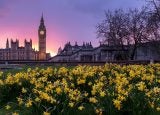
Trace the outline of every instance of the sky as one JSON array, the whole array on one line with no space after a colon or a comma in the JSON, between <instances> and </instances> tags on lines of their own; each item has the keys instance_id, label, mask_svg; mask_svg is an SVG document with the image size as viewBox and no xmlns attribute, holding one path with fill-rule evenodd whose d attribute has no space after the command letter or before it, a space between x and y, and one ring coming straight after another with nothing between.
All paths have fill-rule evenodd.
<instances>
[{"instance_id":1,"label":"sky","mask_svg":"<svg viewBox=\"0 0 160 115\"><path fill-rule=\"evenodd\" d=\"M143 0L0 0L0 48L5 48L7 37L10 41L12 37L13 40L19 39L20 43L20 46L24 46L24 39L28 40L32 39L33 43L33 48L38 49L38 29L40 22L41 15L43 14L47 31L47 51L53 55L57 53L59 47L64 47L65 43L70 42L74 45L76 40L80 46L85 42L92 42L93 47L97 47L99 45L99 41L96 35L96 25L101 22L105 18L104 11L117 9L121 8L125 9L134 8L141 8L144 4Z\"/></svg>"}]
</instances>

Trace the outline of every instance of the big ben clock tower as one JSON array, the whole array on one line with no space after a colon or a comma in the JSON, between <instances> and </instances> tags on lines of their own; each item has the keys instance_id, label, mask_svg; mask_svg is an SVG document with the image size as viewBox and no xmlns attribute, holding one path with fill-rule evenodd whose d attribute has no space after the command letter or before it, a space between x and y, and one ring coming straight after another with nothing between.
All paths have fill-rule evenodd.
<instances>
[{"instance_id":1,"label":"big ben clock tower","mask_svg":"<svg viewBox=\"0 0 160 115\"><path fill-rule=\"evenodd\" d=\"M40 21L40 25L38 30L39 42L39 60L46 60L46 28L44 24L43 14Z\"/></svg>"}]
</instances>

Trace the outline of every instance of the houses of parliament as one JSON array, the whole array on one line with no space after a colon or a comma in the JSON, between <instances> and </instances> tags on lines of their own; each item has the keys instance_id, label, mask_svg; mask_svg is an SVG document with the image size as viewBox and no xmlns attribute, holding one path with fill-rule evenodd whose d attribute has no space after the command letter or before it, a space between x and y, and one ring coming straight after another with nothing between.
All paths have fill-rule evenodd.
<instances>
[{"instance_id":1,"label":"houses of parliament","mask_svg":"<svg viewBox=\"0 0 160 115\"><path fill-rule=\"evenodd\" d=\"M36 50L32 48L32 40L28 41L25 38L24 42L24 46L22 47L19 46L19 41L17 38L14 42L11 38L10 44L8 39L7 38L6 44L6 48L4 49L0 49L0 60L46 60L50 58L50 53L46 53L46 27L45 27L43 15L42 16L40 22L39 28L38 31L38 43L39 41L38 45L39 49L37 52Z\"/></svg>"}]
</instances>

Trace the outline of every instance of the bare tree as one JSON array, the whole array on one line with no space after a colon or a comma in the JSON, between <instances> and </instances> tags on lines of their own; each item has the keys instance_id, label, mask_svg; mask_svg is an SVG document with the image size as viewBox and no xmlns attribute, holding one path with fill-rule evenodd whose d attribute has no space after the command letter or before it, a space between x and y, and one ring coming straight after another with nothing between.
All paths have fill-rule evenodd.
<instances>
[{"instance_id":1,"label":"bare tree","mask_svg":"<svg viewBox=\"0 0 160 115\"><path fill-rule=\"evenodd\" d=\"M149 33L148 40L148 42L149 40L152 44L154 52L155 51L158 53L160 53L160 49L159 51L160 47L160 0L145 0L149 3L148 6L149 8L147 12L148 14L147 30L148 35Z\"/></svg>"},{"instance_id":2,"label":"bare tree","mask_svg":"<svg viewBox=\"0 0 160 115\"><path fill-rule=\"evenodd\" d=\"M144 9L140 11L136 9L132 10L130 10L129 13L129 24L128 26L129 30L129 34L128 38L129 36L131 43L132 41L131 45L132 43L130 50L130 59L133 60L135 56L136 51L139 46L140 45L145 42L147 41L149 35L148 34L146 30L147 30L147 16L145 10L146 9Z\"/></svg>"},{"instance_id":3,"label":"bare tree","mask_svg":"<svg viewBox=\"0 0 160 115\"><path fill-rule=\"evenodd\" d=\"M146 0L149 4L148 5L149 9L153 14L154 12L154 16L155 14L158 18L159 16L159 21L160 19L160 0Z\"/></svg>"},{"instance_id":4,"label":"bare tree","mask_svg":"<svg viewBox=\"0 0 160 115\"><path fill-rule=\"evenodd\" d=\"M97 31L98 37L103 37L104 39L103 43L104 42L107 43L109 45L118 45L123 47L125 45L125 41L128 35L128 30L126 28L128 21L128 16L123 10L119 9L120 10L115 10L114 12L108 11L109 12L105 12L106 19L101 23L99 23L97 27Z\"/></svg>"},{"instance_id":5,"label":"bare tree","mask_svg":"<svg viewBox=\"0 0 160 115\"><path fill-rule=\"evenodd\" d=\"M151 7L148 12L149 12L148 17L149 15L148 22L148 26L147 24L148 28L148 31L150 34L151 35L150 38L151 41L159 41L160 39L160 0L148 0L148 2Z\"/></svg>"},{"instance_id":6,"label":"bare tree","mask_svg":"<svg viewBox=\"0 0 160 115\"><path fill-rule=\"evenodd\" d=\"M147 42L151 42L149 43L157 49L155 50L160 52L160 18L160 0L147 0L149 4L148 5L148 6L141 9L142 10L135 9L131 9L125 13L122 9L116 10L113 12L110 11L106 12L105 13L105 20L98 24L97 28L97 32L98 38L103 38L103 42L109 44L107 45L121 46L122 50L125 50L125 45L129 46L129 57L132 61L134 58L138 47Z\"/></svg>"},{"instance_id":7,"label":"bare tree","mask_svg":"<svg viewBox=\"0 0 160 115\"><path fill-rule=\"evenodd\" d=\"M138 9L130 10L128 12L124 12L124 11L120 9L121 10L116 10L115 12L111 12L111 11L106 12L106 18L102 23L98 24L97 29L98 37L103 37L106 43L107 42L112 41L112 45L117 45L122 46L122 49L125 50L124 47L126 45L130 45L130 52L129 57L132 61L133 60L135 55L136 49L137 49L139 44L145 42L145 39L146 41L148 35L146 31L146 16L145 9L141 10L143 11L136 10Z\"/></svg>"}]
</instances>

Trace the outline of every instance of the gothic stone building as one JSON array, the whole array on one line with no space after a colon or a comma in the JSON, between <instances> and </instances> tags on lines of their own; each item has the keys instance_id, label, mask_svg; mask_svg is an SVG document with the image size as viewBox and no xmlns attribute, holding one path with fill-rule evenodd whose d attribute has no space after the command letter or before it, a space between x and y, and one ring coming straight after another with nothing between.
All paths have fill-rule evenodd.
<instances>
[{"instance_id":1,"label":"gothic stone building","mask_svg":"<svg viewBox=\"0 0 160 115\"><path fill-rule=\"evenodd\" d=\"M116 47L117 48L113 47L105 47L107 46L102 44L98 47L96 47L94 48L91 43L92 42L88 43L83 43L83 45L78 45L76 42L75 45L71 45L69 41L64 47L64 49L59 48L58 53L57 55L53 57L50 61L57 62L66 62L73 61L71 62L76 61L83 61L81 62L86 61L88 62L93 61L91 62L101 61L112 60L114 59L116 54L122 52L120 48Z\"/></svg>"},{"instance_id":2,"label":"gothic stone building","mask_svg":"<svg viewBox=\"0 0 160 115\"><path fill-rule=\"evenodd\" d=\"M58 53L56 56L51 59L51 61L59 62L66 61L77 61L81 60L82 61L92 60L93 57L91 56L92 54L93 47L91 43L87 43L85 44L84 42L82 46L79 46L76 42L74 46L71 45L69 41L64 47L63 51L61 48L59 48Z\"/></svg>"},{"instance_id":3,"label":"gothic stone building","mask_svg":"<svg viewBox=\"0 0 160 115\"><path fill-rule=\"evenodd\" d=\"M40 25L38 30L39 42L39 51L36 51L36 50L32 48L32 40L28 41L25 38L24 43L24 47L20 47L19 44L19 40L13 41L12 38L10 44L9 45L9 41L7 38L6 44L6 48L4 49L0 49L0 60L46 60L50 58L50 54L48 53L46 53L46 28L44 23L43 14L40 21Z\"/></svg>"},{"instance_id":4,"label":"gothic stone building","mask_svg":"<svg viewBox=\"0 0 160 115\"><path fill-rule=\"evenodd\" d=\"M124 46L123 51L122 48L123 47L110 45L101 44L97 47L93 47L91 43L83 43L83 45L81 46L76 43L74 44L76 45L71 45L69 41L64 47L63 49L59 48L58 53L57 55L53 57L50 61L55 62L74 62L79 61L84 62L82 61L88 62L92 62L107 61L124 60L126 60L122 55L124 56L130 52L130 48L131 50L133 47L132 45ZM155 45L160 46L160 42L154 42L156 43L150 42L146 42L148 43L143 43L138 46L135 53L134 60L151 60L151 59L155 60L159 60L160 58L160 52L157 52L158 49L159 51L158 47L155 47Z\"/></svg>"}]
</instances>

